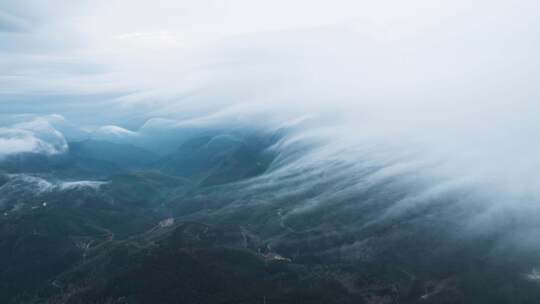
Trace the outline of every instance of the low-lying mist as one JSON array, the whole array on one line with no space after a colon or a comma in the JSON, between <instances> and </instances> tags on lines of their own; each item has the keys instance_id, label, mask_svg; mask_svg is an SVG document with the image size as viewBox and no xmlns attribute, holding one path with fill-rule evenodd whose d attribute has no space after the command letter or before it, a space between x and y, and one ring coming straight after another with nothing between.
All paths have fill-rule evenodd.
<instances>
[{"instance_id":1,"label":"low-lying mist","mask_svg":"<svg viewBox=\"0 0 540 304\"><path fill-rule=\"evenodd\" d=\"M188 139L211 130L217 133L237 130L279 134L282 138L270 149L278 155L264 175L229 186L233 209L252 204L280 203L285 221L300 214L323 210L360 230L370 225L399 218L435 206L445 211L434 215L454 218L455 231L468 238L512 229L501 238L508 244L534 247L539 232L540 200L538 172L540 160L538 85L538 18L533 14L536 4L525 2L522 7L511 9L508 18L504 19L504 4L488 15L477 8L440 15L438 21L415 27L410 19L401 29L399 24L370 22L243 34L187 50L174 44L160 49L138 49L131 54L126 47L103 51L94 57L90 46L76 55L109 68L104 72L76 72L66 87L68 97L62 95L61 74L49 91L42 91L47 81L47 72L39 71L27 75L2 97L1 104L11 108L2 118L0 157L25 152L52 154L67 153L66 140L74 141L89 138L132 144L163 155ZM150 43L176 38L164 33L120 37ZM37 109L31 115L27 115L29 103ZM47 111L48 99L54 106L54 111ZM39 85L31 86L38 77ZM15 57L13 65L21 64Z\"/></svg>"}]
</instances>

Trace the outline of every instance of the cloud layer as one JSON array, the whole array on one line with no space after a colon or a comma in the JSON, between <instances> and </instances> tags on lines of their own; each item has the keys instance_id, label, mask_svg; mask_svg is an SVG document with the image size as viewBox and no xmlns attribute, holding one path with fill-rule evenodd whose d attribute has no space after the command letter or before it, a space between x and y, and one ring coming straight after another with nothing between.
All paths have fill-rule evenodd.
<instances>
[{"instance_id":1,"label":"cloud layer","mask_svg":"<svg viewBox=\"0 0 540 304\"><path fill-rule=\"evenodd\" d=\"M58 154L67 151L68 147L67 142L62 133L57 130L44 118L40 118L24 122L17 123L6 127L0 127L0 158L11 155L22 153L36 153L50 155Z\"/></svg>"},{"instance_id":2,"label":"cloud layer","mask_svg":"<svg viewBox=\"0 0 540 304\"><path fill-rule=\"evenodd\" d=\"M257 5L247 1L215 2L163 1L153 5L143 1L84 1L59 10L60 0L23 8L15 1L8 1L0 16L0 38L7 42L0 46L0 106L4 113L0 135L0 156L24 152L57 154L67 150L65 137L77 139L90 137L150 147L173 149L178 142L171 138L194 136L204 129L227 130L233 128L276 130L286 127L289 133L275 148L280 155L270 173L254 181L243 191L251 200L259 193L272 193L274 199L289 201L307 193L314 194L290 210L290 216L316 209L333 200L354 200L376 185L393 184L380 190L378 202L389 196L393 201L380 218L391 218L450 196L467 210L467 225L486 228L509 213L536 228L529 214L538 216L540 148L538 137L540 108L538 80L540 75L538 1L423 1L383 1L372 4L341 0L329 5L322 1L275 2ZM54 113L66 116L66 121L50 121L28 116L18 121L23 113L41 116ZM323 194L313 189L327 189Z\"/></svg>"}]
</instances>

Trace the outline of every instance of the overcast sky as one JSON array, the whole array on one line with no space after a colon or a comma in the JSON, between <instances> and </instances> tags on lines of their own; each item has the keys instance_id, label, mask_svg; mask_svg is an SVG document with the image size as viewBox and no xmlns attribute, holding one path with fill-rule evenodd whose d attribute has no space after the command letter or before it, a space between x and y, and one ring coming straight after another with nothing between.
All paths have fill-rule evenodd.
<instances>
[{"instance_id":1,"label":"overcast sky","mask_svg":"<svg viewBox=\"0 0 540 304\"><path fill-rule=\"evenodd\" d=\"M396 48L396 58L407 52L412 52L412 56L443 56L457 53L460 57L437 58L457 64L483 61L485 70L488 63L507 69L506 64L528 64L531 70L536 70L538 63L534 55L538 47L538 1L443 1L439 0L389 1L308 1L304 0L290 1L207 0L189 1L129 1L123 0L101 1L76 1L34 0L26 1L4 0L0 6L0 69L0 92L8 93L51 92L57 93L102 92L125 90L155 89L179 75L172 72L182 70L196 60L187 58L204 50L221 51L215 44L229 42L235 50L245 48L244 43L233 40L253 36L263 39L268 32L333 29L337 31L350 31L361 34L351 41L353 45L373 43L372 38L384 46ZM464 66L460 65L459 69L446 67L446 73L465 73ZM158 84L150 80L147 74L139 75L144 71L151 71ZM417 58L412 58L420 68L425 68ZM350 58L358 63L365 58ZM495 72L514 72L509 69ZM451 52L445 52L444 48L451 48ZM523 65L520 70L527 72Z\"/></svg>"}]
</instances>

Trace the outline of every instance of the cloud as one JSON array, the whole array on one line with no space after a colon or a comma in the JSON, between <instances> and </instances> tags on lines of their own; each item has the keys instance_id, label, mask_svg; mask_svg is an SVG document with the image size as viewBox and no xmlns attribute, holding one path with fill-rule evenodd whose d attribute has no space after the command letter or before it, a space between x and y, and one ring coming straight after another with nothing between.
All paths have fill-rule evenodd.
<instances>
[{"instance_id":1,"label":"cloud","mask_svg":"<svg viewBox=\"0 0 540 304\"><path fill-rule=\"evenodd\" d=\"M0 127L0 158L10 155L22 153L38 153L48 155L52 155L66 152L68 149L68 144L62 133L58 132L46 119L36 119L25 122L21 122L7 127Z\"/></svg>"},{"instance_id":2,"label":"cloud","mask_svg":"<svg viewBox=\"0 0 540 304\"><path fill-rule=\"evenodd\" d=\"M41 177L24 174L14 174L9 176L9 181L0 188L0 189L4 194L7 198L15 193L23 193L29 195L41 194L45 192L51 191L54 187L53 183Z\"/></svg>"},{"instance_id":3,"label":"cloud","mask_svg":"<svg viewBox=\"0 0 540 304\"><path fill-rule=\"evenodd\" d=\"M275 130L286 127L285 138L272 148L279 156L269 172L231 191L236 201L245 205L258 201L288 204L289 217L331 207L344 216L351 214L368 223L393 219L444 201L445 206L458 206L464 226L475 232L488 230L506 215L540 214L534 207L540 203L538 172L540 160L538 85L540 63L538 56L539 1L482 1L419 1L339 2L328 5L326 1L275 1L264 4L241 1L219 2L162 1L159 6L139 1L94 1L74 7L64 16L54 11L58 6L33 8L41 21L33 34L20 34L1 47L0 106L8 105L11 113L58 112L84 129L80 134L146 146L174 149L184 138L200 134L201 130ZM66 149L59 123L5 123L0 132L0 156L22 152L59 153ZM523 225L536 225L532 217L523 217ZM381 212L374 214L366 211L365 205Z\"/></svg>"},{"instance_id":4,"label":"cloud","mask_svg":"<svg viewBox=\"0 0 540 304\"><path fill-rule=\"evenodd\" d=\"M82 189L88 189L99 190L100 187L108 183L104 181L82 180L69 181L61 180L50 180L43 177L26 174L8 174L8 181L0 187L0 193L4 194L4 196L9 197L16 196L17 194L22 195L34 196L53 191L64 191Z\"/></svg>"},{"instance_id":5,"label":"cloud","mask_svg":"<svg viewBox=\"0 0 540 304\"><path fill-rule=\"evenodd\" d=\"M93 181L84 180L80 181L66 181L60 182L57 186L57 188L61 191L63 191L75 189L82 189L86 188L95 190L99 190L99 188L103 185L107 184L107 182L99 181Z\"/></svg>"},{"instance_id":6,"label":"cloud","mask_svg":"<svg viewBox=\"0 0 540 304\"><path fill-rule=\"evenodd\" d=\"M92 134L94 137L107 139L108 138L114 141L116 139L120 139L124 137L132 137L137 135L137 133L121 127L113 125L105 125L107 126L102 126L100 127L95 131Z\"/></svg>"},{"instance_id":7,"label":"cloud","mask_svg":"<svg viewBox=\"0 0 540 304\"><path fill-rule=\"evenodd\" d=\"M13 33L21 32L25 32L31 30L31 26L29 21L23 18L12 15L0 10L0 32L15 32Z\"/></svg>"}]
</instances>

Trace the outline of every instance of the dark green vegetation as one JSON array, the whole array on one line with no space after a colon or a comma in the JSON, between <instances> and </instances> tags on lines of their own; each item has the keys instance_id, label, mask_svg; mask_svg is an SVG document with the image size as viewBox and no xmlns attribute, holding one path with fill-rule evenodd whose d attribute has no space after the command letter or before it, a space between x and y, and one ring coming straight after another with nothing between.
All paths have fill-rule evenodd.
<instances>
[{"instance_id":1,"label":"dark green vegetation","mask_svg":"<svg viewBox=\"0 0 540 304\"><path fill-rule=\"evenodd\" d=\"M186 141L170 153L159 155L134 146L95 141L73 142L67 155L47 156L28 154L11 157L1 162L0 190L0 303L370 303L538 303L540 288L536 279L526 277L534 265L540 265L540 256L533 251L506 250L498 245L501 237L493 233L469 238L460 226L464 211L452 204L452 198L420 206L396 219L391 217L373 222L389 205L403 198L407 189L391 187L392 181L381 182L350 197L324 197L333 185L324 184L280 197L272 187L252 188L260 183L270 183L264 177L279 157L271 146L280 138L272 134L205 134ZM326 199L320 207L297 210L322 197ZM303 184L294 184L291 188L300 189Z\"/></svg>"}]
</instances>

